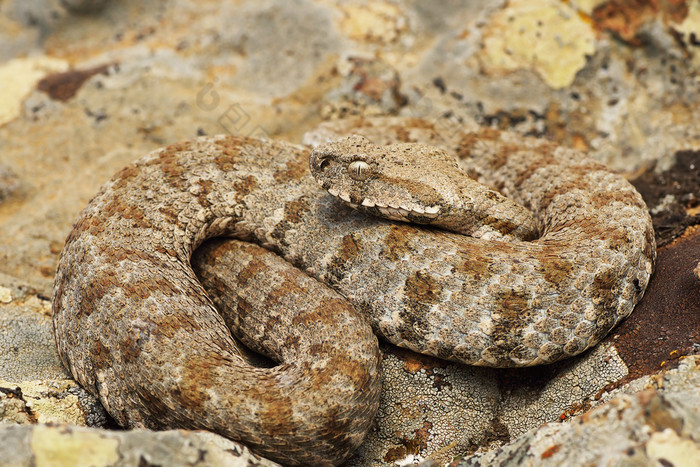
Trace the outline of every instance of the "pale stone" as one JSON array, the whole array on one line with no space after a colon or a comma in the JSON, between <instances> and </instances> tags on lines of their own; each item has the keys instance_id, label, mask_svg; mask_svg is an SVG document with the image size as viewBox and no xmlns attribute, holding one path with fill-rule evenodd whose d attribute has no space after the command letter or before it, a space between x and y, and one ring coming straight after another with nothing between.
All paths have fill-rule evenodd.
<instances>
[{"instance_id":1,"label":"pale stone","mask_svg":"<svg viewBox=\"0 0 700 467\"><path fill-rule=\"evenodd\" d=\"M62 72L68 69L68 62L64 60L47 56L38 56L27 58L16 58L0 66L0 80L3 90L0 94L0 126L10 121L19 115L23 101L35 87L37 82L50 73Z\"/></svg>"},{"instance_id":2,"label":"pale stone","mask_svg":"<svg viewBox=\"0 0 700 467\"><path fill-rule=\"evenodd\" d=\"M595 52L595 30L579 16L576 11L562 2L546 1L515 0L509 3L508 7L495 15L487 29L484 40L484 49L481 55L483 65L488 73L498 74L524 68L533 68L551 88L558 89L572 85L576 75L586 64L586 56Z\"/></svg>"}]
</instances>

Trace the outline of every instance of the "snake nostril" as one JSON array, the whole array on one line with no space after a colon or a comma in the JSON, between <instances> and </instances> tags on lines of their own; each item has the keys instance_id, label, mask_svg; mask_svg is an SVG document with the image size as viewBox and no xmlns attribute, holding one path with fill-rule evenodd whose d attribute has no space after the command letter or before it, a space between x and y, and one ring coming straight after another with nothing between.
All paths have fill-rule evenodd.
<instances>
[{"instance_id":1,"label":"snake nostril","mask_svg":"<svg viewBox=\"0 0 700 467\"><path fill-rule=\"evenodd\" d=\"M317 162L317 166L319 170L324 170L329 166L330 162L330 161L328 157L323 157Z\"/></svg>"},{"instance_id":2,"label":"snake nostril","mask_svg":"<svg viewBox=\"0 0 700 467\"><path fill-rule=\"evenodd\" d=\"M641 287L639 279L634 279L633 282L633 284L635 288L635 293L638 294L642 292L643 290L643 288Z\"/></svg>"}]
</instances>

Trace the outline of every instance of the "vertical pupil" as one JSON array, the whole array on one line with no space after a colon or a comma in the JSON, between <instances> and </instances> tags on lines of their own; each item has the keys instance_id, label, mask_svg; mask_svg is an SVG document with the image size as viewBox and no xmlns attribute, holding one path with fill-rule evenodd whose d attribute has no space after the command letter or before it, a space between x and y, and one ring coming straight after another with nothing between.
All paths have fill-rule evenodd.
<instances>
[{"instance_id":1,"label":"vertical pupil","mask_svg":"<svg viewBox=\"0 0 700 467\"><path fill-rule=\"evenodd\" d=\"M354 161L348 166L347 170L350 177L357 180L364 180L368 175L370 170L368 164L363 161Z\"/></svg>"}]
</instances>

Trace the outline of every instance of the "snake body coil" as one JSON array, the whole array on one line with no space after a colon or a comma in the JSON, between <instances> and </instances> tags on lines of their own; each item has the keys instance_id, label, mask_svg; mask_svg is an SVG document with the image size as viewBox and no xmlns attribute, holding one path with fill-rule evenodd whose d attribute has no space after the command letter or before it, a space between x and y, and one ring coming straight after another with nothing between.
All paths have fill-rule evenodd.
<instances>
[{"instance_id":1,"label":"snake body coil","mask_svg":"<svg viewBox=\"0 0 700 467\"><path fill-rule=\"evenodd\" d=\"M485 238L469 237L437 229L392 223L345 207L318 187L308 173L308 149L284 143L232 137L207 137L155 151L115 175L81 213L61 255L54 290L54 326L60 357L76 379L100 399L117 422L126 426L203 428L249 444L255 451L287 464L338 464L362 441L379 402L378 347L370 328L393 343L439 357L477 365L504 367L547 363L582 352L602 339L640 301L653 269L655 249L650 217L640 196L625 179L575 151L541 141L487 130L462 136L455 150L461 167L515 202L515 207L501 201L464 227ZM364 184L369 166L382 184L392 178L397 189L380 189L388 200L360 195L321 170L320 183L333 194L353 204L401 218L431 221L450 198L413 166L384 168L373 158L396 150L363 145L364 162L346 169ZM231 275L240 286L228 305L234 317L224 320L216 311L188 263L192 251L208 237L225 235L258 244L285 257L269 262L257 247L240 245L241 267ZM358 140L353 139L316 149L326 166L344 163L341 156L356 156ZM251 366L230 334L282 364L271 368ZM396 198L409 188L419 191L410 203ZM473 196L477 208L498 194ZM318 285L291 265L333 288ZM539 231L539 239L517 241ZM409 176L418 172L423 176L418 183ZM360 313L345 305L345 296ZM439 172L442 163L427 164Z\"/></svg>"}]
</instances>

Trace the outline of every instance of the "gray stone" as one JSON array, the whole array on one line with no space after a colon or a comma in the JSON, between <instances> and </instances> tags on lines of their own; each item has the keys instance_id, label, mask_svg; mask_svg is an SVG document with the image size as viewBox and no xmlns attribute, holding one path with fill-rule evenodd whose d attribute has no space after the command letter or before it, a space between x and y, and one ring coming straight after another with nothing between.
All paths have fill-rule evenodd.
<instances>
[{"instance_id":1,"label":"gray stone","mask_svg":"<svg viewBox=\"0 0 700 467\"><path fill-rule=\"evenodd\" d=\"M572 465L655 465L697 466L700 455L700 356L685 358L678 369L669 371L658 377L646 377L638 379L615 392L615 397L566 423L549 423L531 431L512 442L500 448L450 463L450 467L537 465L547 466Z\"/></svg>"},{"instance_id":2,"label":"gray stone","mask_svg":"<svg viewBox=\"0 0 700 467\"><path fill-rule=\"evenodd\" d=\"M176 467L204 466L259 467L273 467L277 464L254 455L243 446L211 433L177 430L157 432L139 430L125 431L111 431L63 425L0 425L0 438L4 439L0 446L0 466L9 467L65 465L99 465L111 467L145 465L166 465Z\"/></svg>"}]
</instances>

